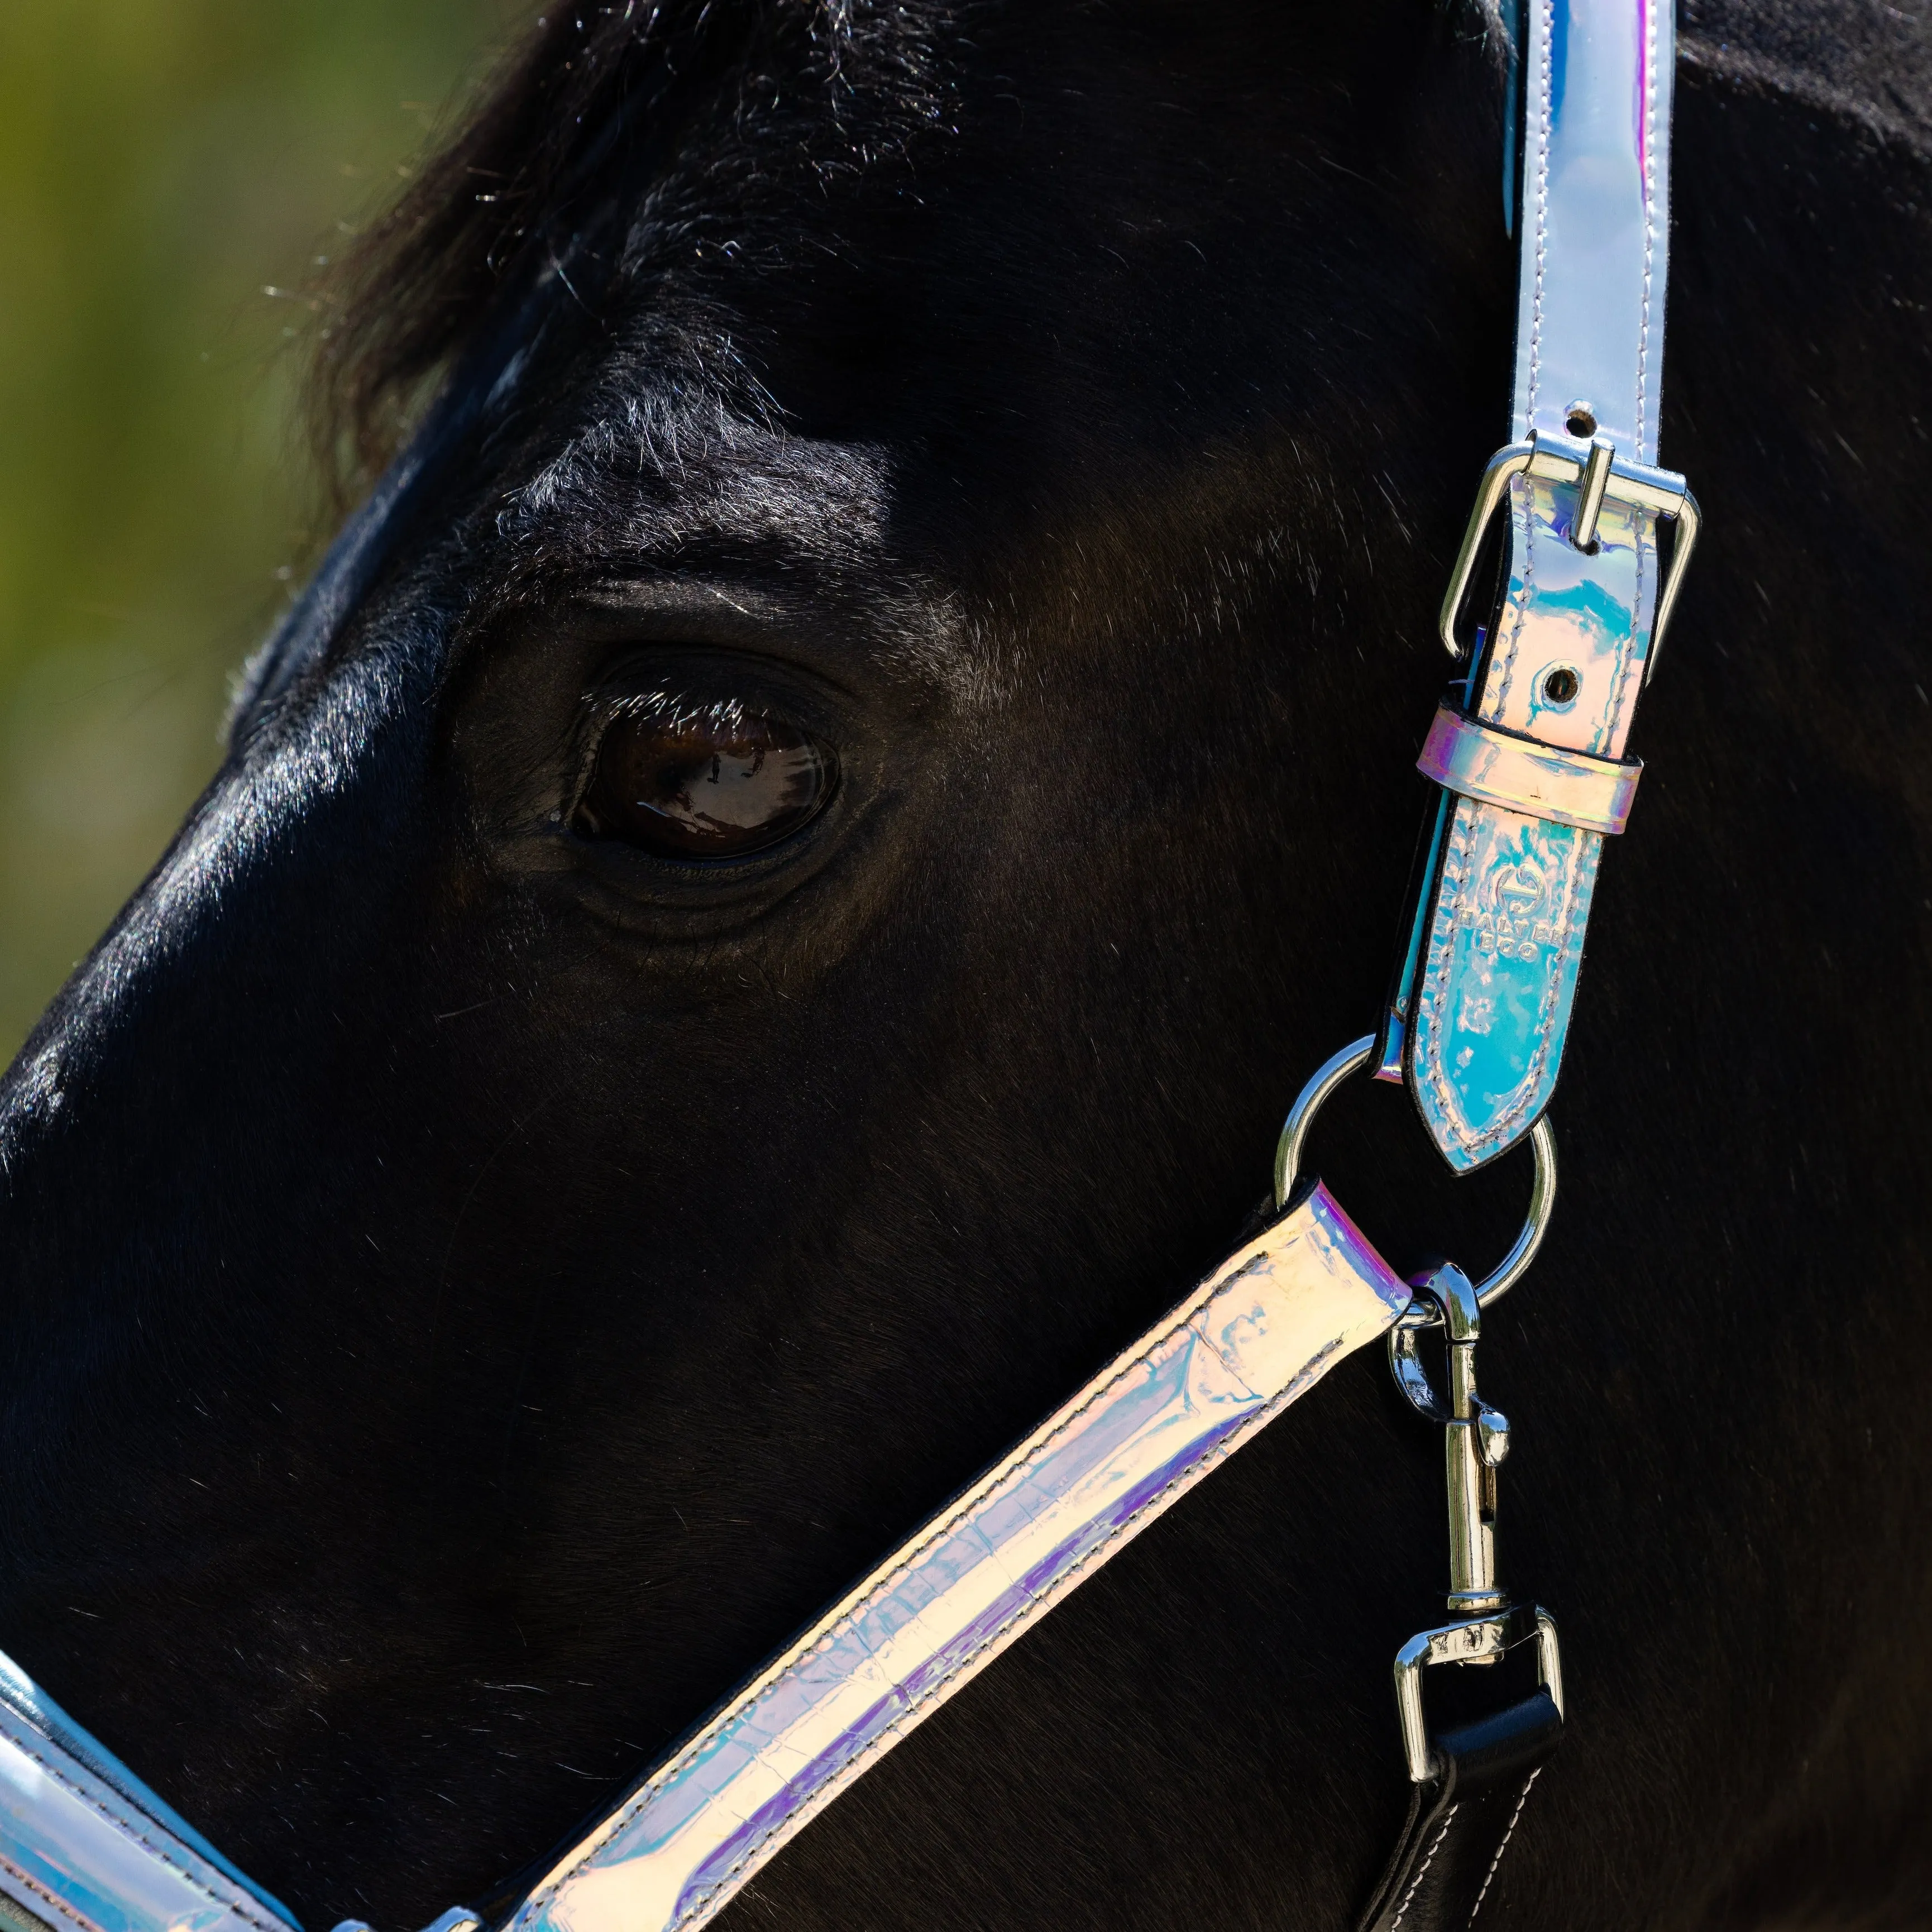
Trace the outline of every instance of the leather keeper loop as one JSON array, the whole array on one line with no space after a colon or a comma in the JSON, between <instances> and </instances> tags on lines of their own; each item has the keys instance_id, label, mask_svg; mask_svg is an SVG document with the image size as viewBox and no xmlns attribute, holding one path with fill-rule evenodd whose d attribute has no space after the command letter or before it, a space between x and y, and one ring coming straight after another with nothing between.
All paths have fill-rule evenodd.
<instances>
[{"instance_id":1,"label":"leather keeper loop","mask_svg":"<svg viewBox=\"0 0 1932 1932\"><path fill-rule=\"evenodd\" d=\"M1625 828L1642 768L1641 761L1606 759L1545 743L1474 719L1446 704L1438 708L1417 763L1423 774L1453 792L1532 817L1600 834L1621 834Z\"/></svg>"}]
</instances>

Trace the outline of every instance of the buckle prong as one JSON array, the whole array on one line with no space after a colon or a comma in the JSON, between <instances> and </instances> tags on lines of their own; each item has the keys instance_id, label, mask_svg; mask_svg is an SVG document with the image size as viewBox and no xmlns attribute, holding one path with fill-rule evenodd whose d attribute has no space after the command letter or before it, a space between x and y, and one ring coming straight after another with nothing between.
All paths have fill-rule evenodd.
<instances>
[{"instance_id":1,"label":"buckle prong","mask_svg":"<svg viewBox=\"0 0 1932 1932\"><path fill-rule=\"evenodd\" d=\"M1611 477L1616 448L1610 440L1600 435L1593 437L1581 476L1578 506L1571 529L1570 541L1575 549L1588 553L1594 549L1598 521Z\"/></svg>"}]
</instances>

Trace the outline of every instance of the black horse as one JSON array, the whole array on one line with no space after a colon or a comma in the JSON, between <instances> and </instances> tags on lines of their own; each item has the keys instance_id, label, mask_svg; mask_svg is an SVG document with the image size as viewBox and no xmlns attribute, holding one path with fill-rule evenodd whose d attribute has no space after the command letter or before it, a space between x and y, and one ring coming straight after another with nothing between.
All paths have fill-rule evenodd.
<instances>
[{"instance_id":1,"label":"black horse","mask_svg":"<svg viewBox=\"0 0 1932 1932\"><path fill-rule=\"evenodd\" d=\"M310 1924L350 1913L400 1929L456 1901L487 1904L821 1605L1223 1255L1266 1187L1274 1129L1307 1071L1374 1018L1426 788L1409 769L1444 670L1430 620L1479 467L1504 432L1515 265L1498 214L1502 65L1484 22L1406 0L1307 8L1252 0L608 0L541 22L494 96L366 244L324 355L340 451L368 454L446 370L441 428L331 608L254 670L224 768L167 855L40 1026L5 1086L1 1645ZM1868 0L1697 1L1684 25L1663 458L1692 478L1710 528L1639 736L1651 770L1631 832L1610 855L1557 1120L1567 1191L1546 1256L1492 1326L1485 1379L1517 1426L1502 1523L1505 1570L1564 1619L1573 1722L1486 1912L1538 1928L1920 1926L1932 1911L1932 1420L1924 1400L1932 775L1925 506L1932 475L1932 32ZM1360 1906L1406 1799L1388 1664L1444 1584L1439 1452L1369 1352L1351 1361L813 1825L728 1916L788 1928L1336 1928ZM1389 1088L1338 1100L1316 1153L1331 1186L1392 1258L1489 1263L1520 1212L1521 1165L1453 1184Z\"/></svg>"}]
</instances>

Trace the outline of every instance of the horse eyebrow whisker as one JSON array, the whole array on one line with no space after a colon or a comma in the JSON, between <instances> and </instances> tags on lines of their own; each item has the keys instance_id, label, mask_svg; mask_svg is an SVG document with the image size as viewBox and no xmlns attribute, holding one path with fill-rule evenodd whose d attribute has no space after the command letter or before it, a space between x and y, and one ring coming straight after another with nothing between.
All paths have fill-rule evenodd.
<instances>
[{"instance_id":1,"label":"horse eyebrow whisker","mask_svg":"<svg viewBox=\"0 0 1932 1932\"><path fill-rule=\"evenodd\" d=\"M719 586L715 584L700 582L698 586L703 593L711 596L739 614L749 617L754 614L746 605L730 596Z\"/></svg>"}]
</instances>

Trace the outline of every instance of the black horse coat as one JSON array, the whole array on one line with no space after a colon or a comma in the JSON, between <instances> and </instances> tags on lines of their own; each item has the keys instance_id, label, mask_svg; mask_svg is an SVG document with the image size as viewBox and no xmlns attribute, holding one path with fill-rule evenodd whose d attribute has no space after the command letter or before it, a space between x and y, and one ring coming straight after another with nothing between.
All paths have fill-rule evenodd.
<instances>
[{"instance_id":1,"label":"black horse coat","mask_svg":"<svg viewBox=\"0 0 1932 1932\"><path fill-rule=\"evenodd\" d=\"M1484 25L1400 0L1315 8L1237 0L667 0L549 17L474 127L370 244L328 380L364 428L444 367L476 417L398 514L352 609L258 670L210 791L12 1068L0 1114L0 1644L311 1926L350 1913L398 1931L457 1901L486 1902L1221 1255L1264 1190L1281 1111L1311 1067L1373 1020L1426 790L1410 766L1444 673L1431 619L1480 466L1504 432L1515 266L1498 218L1501 69ZM1501 1530L1505 1574L1564 1619L1573 1723L1486 1910L1499 1928L1909 1926L1932 1913L1932 1418L1922 1394L1932 1042L1932 712L1924 507L1932 474L1932 38L1894 8L1696 5L1684 24L1662 453L1698 490L1709 530L1638 737L1650 771L1631 831L1608 856L1556 1119L1567 1186L1550 1244L1485 1341L1485 1384L1516 1426ZM1440 1452L1369 1353L1346 1364L814 1823L726 1918L791 1929L1341 1927L1366 1895L1406 1800L1388 1664L1444 1587ZM736 859L693 861L602 835L580 806L610 721L662 705L778 718L836 760L830 802L790 837ZM1521 1166L1452 1185L1389 1089L1338 1100L1313 1152L1330 1186L1394 1259L1489 1262L1520 1213ZM484 382L506 314L524 339L512 380Z\"/></svg>"}]
</instances>

